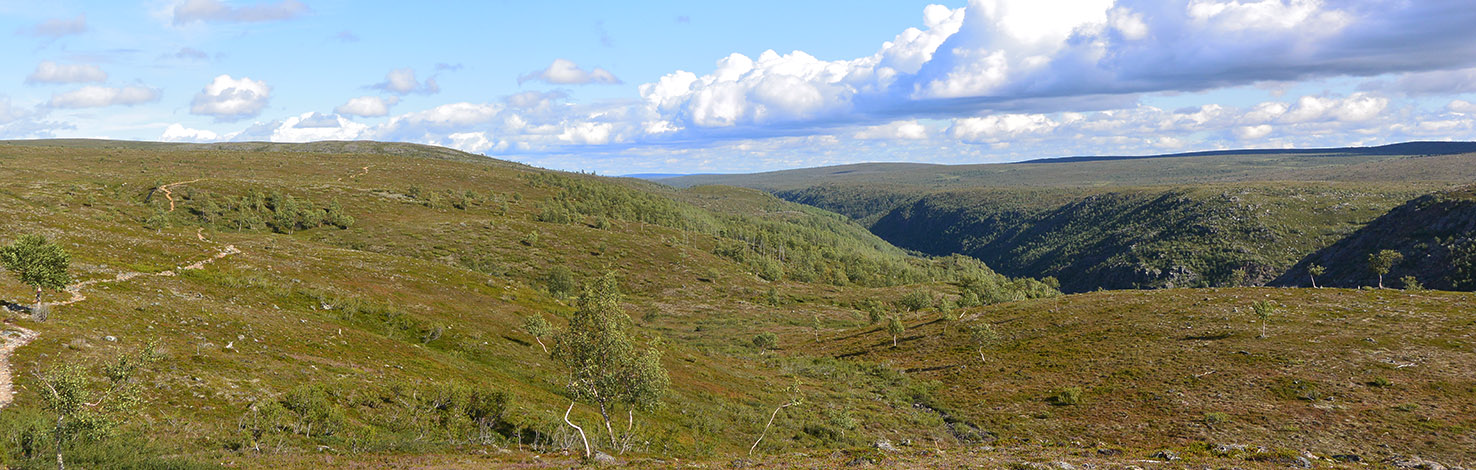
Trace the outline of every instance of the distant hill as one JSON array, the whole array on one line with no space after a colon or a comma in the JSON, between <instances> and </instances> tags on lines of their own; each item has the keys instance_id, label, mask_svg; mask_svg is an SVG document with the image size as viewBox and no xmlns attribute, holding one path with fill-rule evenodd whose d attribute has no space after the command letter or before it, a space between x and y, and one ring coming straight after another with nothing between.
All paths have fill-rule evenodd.
<instances>
[{"instance_id":1,"label":"distant hill","mask_svg":"<svg viewBox=\"0 0 1476 470\"><path fill-rule=\"evenodd\" d=\"M632 178L650 180L658 180L667 179L685 176L690 176L689 174L669 173L639 173L635 174L630 174L620 175L620 177Z\"/></svg>"},{"instance_id":2,"label":"distant hill","mask_svg":"<svg viewBox=\"0 0 1476 470\"><path fill-rule=\"evenodd\" d=\"M661 181L670 184L730 184L766 190L782 198L847 215L898 246L936 255L959 253L975 256L1009 276L1057 277L1067 292L1108 289L1257 284L1274 281L1304 257L1349 235L1396 206L1423 194L1476 181L1476 142L1413 142L1368 148L1214 151L1144 157L1083 157L981 165L862 164L740 175L687 176Z\"/></svg>"},{"instance_id":3,"label":"distant hill","mask_svg":"<svg viewBox=\"0 0 1476 470\"><path fill-rule=\"evenodd\" d=\"M1370 147L1354 147L1299 149L1245 149L1190 152L1142 156L1082 156L1047 158L1029 160L1017 163L1061 163L1182 157L1244 155L1444 155L1467 153L1476 153L1476 142L1457 142L1428 141L1424 142L1409 142Z\"/></svg>"},{"instance_id":4,"label":"distant hill","mask_svg":"<svg viewBox=\"0 0 1476 470\"><path fill-rule=\"evenodd\" d=\"M1292 286L1309 286L1312 281L1307 269L1313 264L1322 266L1327 270L1317 281L1319 285L1341 287L1371 286L1377 284L1377 275L1369 270L1368 255L1383 250L1394 250L1403 254L1403 261L1395 266L1383 279L1386 286L1403 287L1401 277L1413 276L1426 287L1447 290L1476 290L1476 186L1422 196L1397 207L1346 237L1306 257L1273 282L1277 285Z\"/></svg>"}]
</instances>

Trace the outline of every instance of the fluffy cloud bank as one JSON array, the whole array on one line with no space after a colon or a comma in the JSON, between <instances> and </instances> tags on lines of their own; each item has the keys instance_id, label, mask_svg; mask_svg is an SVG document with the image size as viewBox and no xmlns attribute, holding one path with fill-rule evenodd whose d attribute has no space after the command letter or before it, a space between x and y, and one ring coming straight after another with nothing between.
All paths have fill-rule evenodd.
<instances>
[{"instance_id":1,"label":"fluffy cloud bank","mask_svg":"<svg viewBox=\"0 0 1476 470\"><path fill-rule=\"evenodd\" d=\"M217 122L229 122L259 115L266 106L270 97L270 88L265 82L243 77L239 79L224 74L218 76L192 99L190 111L192 114L213 116Z\"/></svg>"},{"instance_id":2,"label":"fluffy cloud bank","mask_svg":"<svg viewBox=\"0 0 1476 470\"><path fill-rule=\"evenodd\" d=\"M427 79L423 84L417 80L415 72L412 68L403 68L390 71L386 76L386 80L370 87L401 95L414 93L427 94L435 94L441 90L434 76Z\"/></svg>"},{"instance_id":3,"label":"fluffy cloud bank","mask_svg":"<svg viewBox=\"0 0 1476 470\"><path fill-rule=\"evenodd\" d=\"M158 101L162 95L159 90L142 86L114 87L89 86L69 92L53 95L47 106L58 108L91 108L112 106L116 105L129 106Z\"/></svg>"},{"instance_id":4,"label":"fluffy cloud bank","mask_svg":"<svg viewBox=\"0 0 1476 470\"><path fill-rule=\"evenodd\" d=\"M1143 93L1203 90L1271 81L1393 73L1467 67L1476 61L1476 38L1467 24L1476 24L1476 10L1463 0L1433 0L1421 2L1324 2L1317 0L1218 1L1080 0L1064 4L1018 0L972 0L967 7L951 10L934 4L924 9L924 28L906 30L869 57L825 61L800 51L785 53L767 51L754 58L735 53L718 61L716 69L703 75L679 70L639 88L652 117L688 134L706 135L719 128L747 128L743 135L762 135L773 128L822 127L843 123L889 122L900 117L951 117L959 114L1076 111L1121 107Z\"/></svg>"},{"instance_id":5,"label":"fluffy cloud bank","mask_svg":"<svg viewBox=\"0 0 1476 470\"><path fill-rule=\"evenodd\" d=\"M587 71L583 69L573 62L565 59L556 59L550 66L544 69L530 72L519 77L517 81L520 85L528 81L539 81L552 84L619 84L623 82L607 70L597 67Z\"/></svg>"},{"instance_id":6,"label":"fluffy cloud bank","mask_svg":"<svg viewBox=\"0 0 1476 470\"><path fill-rule=\"evenodd\" d=\"M351 99L343 105L335 107L334 112L339 114L363 117L378 117L388 115L390 107L398 103L399 97L393 97L385 98L374 96L365 96Z\"/></svg>"},{"instance_id":7,"label":"fluffy cloud bank","mask_svg":"<svg viewBox=\"0 0 1476 470\"><path fill-rule=\"evenodd\" d=\"M44 61L39 64L34 72L27 77L26 82L33 84L40 83L53 84L103 82L107 80L108 75L99 66L88 64L60 64L50 61Z\"/></svg>"}]
</instances>

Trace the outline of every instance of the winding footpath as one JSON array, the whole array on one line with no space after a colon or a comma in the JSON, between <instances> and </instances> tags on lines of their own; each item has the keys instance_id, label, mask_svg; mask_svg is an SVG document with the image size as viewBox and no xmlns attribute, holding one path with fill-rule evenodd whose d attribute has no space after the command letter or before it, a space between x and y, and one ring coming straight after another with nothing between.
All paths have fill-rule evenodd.
<instances>
[{"instance_id":1,"label":"winding footpath","mask_svg":"<svg viewBox=\"0 0 1476 470\"><path fill-rule=\"evenodd\" d=\"M185 181L167 184L159 186L157 189L163 193L169 203L169 212L173 212L175 209L175 202L172 195L171 187L181 185L194 183L202 180L200 179L194 179L196 180Z\"/></svg>"},{"instance_id":2,"label":"winding footpath","mask_svg":"<svg viewBox=\"0 0 1476 470\"><path fill-rule=\"evenodd\" d=\"M61 306L73 304L88 299L83 292L85 288L104 283L122 282L141 277L151 276L162 277L173 277L184 271L203 269L207 265L225 257L243 253L233 245L227 245L211 256L188 265L156 273L128 272L120 273L111 278L88 280L69 285L64 290L71 295L70 299L62 301L43 303L48 306ZM31 342L40 335L35 331L12 324L5 324L5 332L0 332L0 340L4 340L0 347L0 408L5 408L13 399L12 375L10 357L15 350ZM203 230L198 230L195 236L202 241L207 241L203 235ZM167 188L165 193L168 198Z\"/></svg>"},{"instance_id":3,"label":"winding footpath","mask_svg":"<svg viewBox=\"0 0 1476 470\"><path fill-rule=\"evenodd\" d=\"M7 325L8 330L0 335L4 342L0 347L0 408L3 408L13 401L13 392L12 377L9 358L14 351L35 339L39 334L32 330L14 325Z\"/></svg>"}]
</instances>

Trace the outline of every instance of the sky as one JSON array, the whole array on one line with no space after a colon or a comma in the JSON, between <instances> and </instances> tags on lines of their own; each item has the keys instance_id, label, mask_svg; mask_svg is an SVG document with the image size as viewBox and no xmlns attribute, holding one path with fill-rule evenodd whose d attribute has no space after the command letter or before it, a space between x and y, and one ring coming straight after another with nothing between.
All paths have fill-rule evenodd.
<instances>
[{"instance_id":1,"label":"sky","mask_svg":"<svg viewBox=\"0 0 1476 470\"><path fill-rule=\"evenodd\" d=\"M908 1L577 1L121 0L89 2L0 0L0 139L99 138L177 142L375 140L439 145L543 167L605 174L746 172L876 161L983 163L1078 155L1143 155L1214 149L1364 146L1419 140L1476 140L1476 8L1467 0L980 0L933 3Z\"/></svg>"}]
</instances>

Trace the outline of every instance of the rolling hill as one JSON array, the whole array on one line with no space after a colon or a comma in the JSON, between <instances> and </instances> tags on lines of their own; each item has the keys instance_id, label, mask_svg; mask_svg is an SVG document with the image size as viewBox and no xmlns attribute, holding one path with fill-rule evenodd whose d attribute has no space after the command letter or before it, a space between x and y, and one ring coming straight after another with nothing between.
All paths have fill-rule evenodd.
<instances>
[{"instance_id":1,"label":"rolling hill","mask_svg":"<svg viewBox=\"0 0 1476 470\"><path fill-rule=\"evenodd\" d=\"M141 404L116 430L66 445L69 464L84 468L563 467L578 464L579 437L562 419L570 404L562 368L522 325L535 314L562 328L581 301L575 284L615 275L632 339L642 348L655 348L672 381L658 407L617 417L629 430L625 453L591 432L591 442L633 467L1019 466L1045 462L1118 466L1175 454L1179 465L1276 469L1306 460L1324 468L1391 462L1415 456L1456 464L1475 460L1476 355L1467 332L1475 320L1470 293L1307 289L1174 289L1059 295L1048 281L999 274L987 263L964 256L922 257L889 243L846 216L732 186L673 187L638 180L555 172L432 147L372 142L201 146L105 141L34 141L0 144L0 245L34 232L57 242L72 254L70 290L45 293L50 309L44 321L25 305L32 291L9 276L0 277L9 339L22 328L40 335L9 355L16 400L0 410L0 459L11 468L51 468L54 417L42 407L39 374L70 362L92 367L157 340L161 361L140 371ZM1157 214L1161 203L1235 197L1219 220L1197 219L1210 231L1260 230L1237 215L1273 209L1271 201L1307 198L1309 208L1347 201L1371 220L1387 198L1353 183L1328 183L1308 191L1268 184L1243 194L1237 185L1100 191L1112 205L1053 213L1077 197L1051 189L1008 205L1032 208L1024 217L1047 221L1135 206ZM593 432L601 419L595 407L579 403L568 418ZM1250 305L1257 299L1276 303L1264 339ZM984 323L998 333L978 349L969 333ZM894 315L904 330L894 339L883 326ZM747 453L772 416L772 426L751 456ZM1309 226L1339 226L1342 212ZM765 332L774 334L772 347L754 345ZM1323 243L1314 233L1296 243Z\"/></svg>"},{"instance_id":2,"label":"rolling hill","mask_svg":"<svg viewBox=\"0 0 1476 470\"><path fill-rule=\"evenodd\" d=\"M868 164L742 175L680 177L661 181L673 184L731 184L765 190L785 199L845 214L897 246L933 255L968 254L1011 276L1057 277L1065 291L1157 287L1258 285L1274 281L1307 256L1342 239L1397 206L1417 196L1476 181L1476 154L1469 153L1470 142L1400 144L1370 148L1201 152L1161 156L1048 159L1012 164L962 165Z\"/></svg>"}]
</instances>

